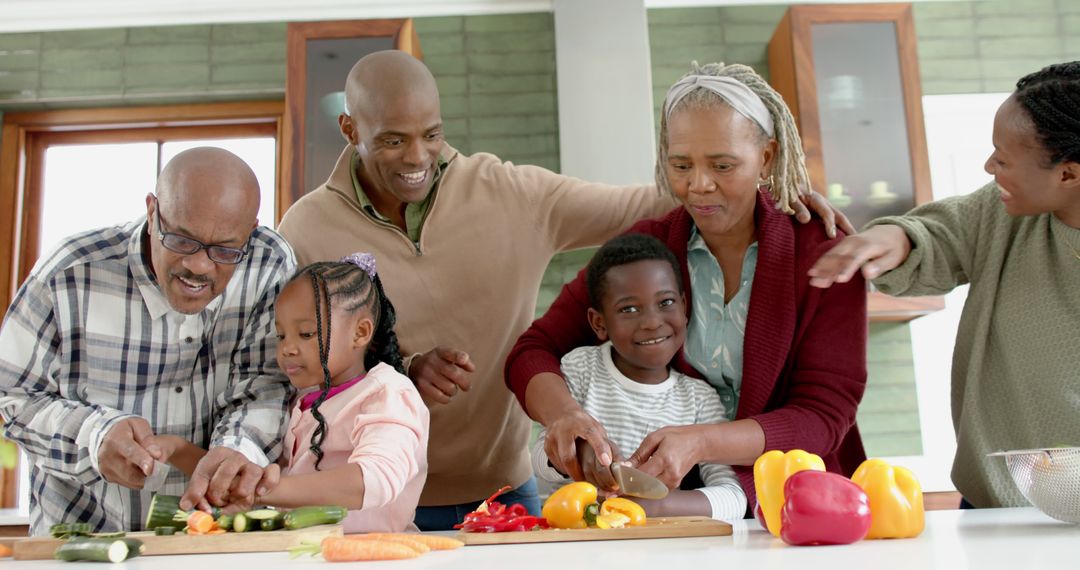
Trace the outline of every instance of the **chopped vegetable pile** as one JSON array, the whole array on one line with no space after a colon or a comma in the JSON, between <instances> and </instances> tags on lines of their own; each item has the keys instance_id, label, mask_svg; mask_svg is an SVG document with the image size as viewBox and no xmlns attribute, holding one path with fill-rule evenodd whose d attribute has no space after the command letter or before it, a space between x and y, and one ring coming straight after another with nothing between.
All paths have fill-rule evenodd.
<instances>
[{"instance_id":1,"label":"chopped vegetable pile","mask_svg":"<svg viewBox=\"0 0 1080 570\"><path fill-rule=\"evenodd\" d=\"M463 522L453 526L466 532L500 532L529 531L551 528L546 518L529 515L524 505L516 504L508 506L493 500L512 487L506 485L486 500L474 511L466 515Z\"/></svg>"}]
</instances>

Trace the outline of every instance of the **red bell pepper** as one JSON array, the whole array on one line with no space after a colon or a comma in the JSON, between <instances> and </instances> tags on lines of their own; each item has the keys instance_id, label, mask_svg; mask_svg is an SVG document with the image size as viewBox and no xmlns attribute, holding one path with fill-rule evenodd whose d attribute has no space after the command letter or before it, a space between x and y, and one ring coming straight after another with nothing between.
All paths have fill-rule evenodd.
<instances>
[{"instance_id":1,"label":"red bell pepper","mask_svg":"<svg viewBox=\"0 0 1080 570\"><path fill-rule=\"evenodd\" d=\"M498 496L512 487L506 485L482 503L476 510L466 515L462 523L453 526L466 532L505 532L537 530L551 528L545 518L529 515L525 507L519 504L513 504L508 507L494 500Z\"/></svg>"},{"instance_id":2,"label":"red bell pepper","mask_svg":"<svg viewBox=\"0 0 1080 570\"><path fill-rule=\"evenodd\" d=\"M867 495L859 486L841 475L834 473L807 470L795 473L786 480L784 491L786 500L781 510L781 538L789 545L813 545L846 544L858 541L866 537L871 525L871 512Z\"/></svg>"}]
</instances>

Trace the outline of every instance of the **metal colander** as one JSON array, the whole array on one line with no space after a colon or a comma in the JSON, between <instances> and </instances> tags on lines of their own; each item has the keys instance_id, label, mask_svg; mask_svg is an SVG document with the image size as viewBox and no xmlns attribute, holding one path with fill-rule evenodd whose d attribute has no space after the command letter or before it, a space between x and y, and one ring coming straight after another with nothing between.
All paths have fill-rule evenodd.
<instances>
[{"instance_id":1,"label":"metal colander","mask_svg":"<svg viewBox=\"0 0 1080 570\"><path fill-rule=\"evenodd\" d=\"M1051 448L1007 451L992 453L988 456L1004 456L1011 477L1023 495L1032 505L1053 518L1070 523L1080 523L1080 447Z\"/></svg>"}]
</instances>

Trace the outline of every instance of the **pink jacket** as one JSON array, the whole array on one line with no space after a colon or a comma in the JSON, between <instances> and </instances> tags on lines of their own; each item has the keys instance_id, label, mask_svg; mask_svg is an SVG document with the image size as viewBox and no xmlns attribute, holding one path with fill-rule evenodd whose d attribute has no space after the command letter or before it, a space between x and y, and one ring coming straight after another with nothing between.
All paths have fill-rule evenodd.
<instances>
[{"instance_id":1,"label":"pink jacket","mask_svg":"<svg viewBox=\"0 0 1080 570\"><path fill-rule=\"evenodd\" d=\"M411 528L415 510L426 478L429 423L428 411L411 381L388 365L380 363L367 373L363 380L326 400L319 408L327 422L327 434L322 446L324 456L319 469L326 470L349 464L358 465L362 471L365 488L362 510L350 510L344 522L345 533L370 532L399 532ZM283 455L288 457L287 474L315 473L316 456L310 451L311 436L318 424L310 409L301 412L298 402L293 408L284 442Z\"/></svg>"}]
</instances>

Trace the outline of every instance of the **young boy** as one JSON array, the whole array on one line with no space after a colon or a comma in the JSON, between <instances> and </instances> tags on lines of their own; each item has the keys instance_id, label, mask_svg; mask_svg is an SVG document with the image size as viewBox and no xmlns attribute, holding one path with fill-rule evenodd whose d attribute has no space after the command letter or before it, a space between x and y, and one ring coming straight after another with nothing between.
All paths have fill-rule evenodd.
<instances>
[{"instance_id":1,"label":"young boy","mask_svg":"<svg viewBox=\"0 0 1080 570\"><path fill-rule=\"evenodd\" d=\"M726 422L724 406L715 390L706 383L669 369L668 364L681 349L686 336L687 318L681 276L676 258L664 244L653 237L640 234L626 234L610 240L597 251L586 273L591 308L587 311L590 324L602 345L577 348L563 357L560 367L572 395L585 411L601 423L618 453L632 453L649 433L666 426ZM649 516L704 515L728 522L743 518L748 501L733 470L727 465L704 463L699 466L704 487L694 490L675 490L662 500L638 500ZM534 469L538 477L553 482L565 482L565 476L551 467L544 450L544 431L533 450Z\"/></svg>"}]
</instances>

